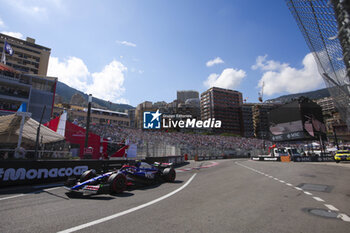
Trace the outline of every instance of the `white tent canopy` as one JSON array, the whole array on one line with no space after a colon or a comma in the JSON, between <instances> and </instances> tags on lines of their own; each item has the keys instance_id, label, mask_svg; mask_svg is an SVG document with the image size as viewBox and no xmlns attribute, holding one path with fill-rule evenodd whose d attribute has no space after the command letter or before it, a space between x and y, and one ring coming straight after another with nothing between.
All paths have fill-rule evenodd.
<instances>
[{"instance_id":1,"label":"white tent canopy","mask_svg":"<svg viewBox=\"0 0 350 233\"><path fill-rule=\"evenodd\" d=\"M15 114L11 114L13 115L0 116L0 143L17 143L18 141L21 121L22 117ZM23 129L22 140L24 143L31 144L35 144L37 134L37 130L39 126L39 122L38 122L33 119L29 117L25 117L25 121ZM39 138L40 142L45 143L43 144L61 141L65 139L63 136L55 132L43 125L41 125Z\"/></svg>"}]
</instances>

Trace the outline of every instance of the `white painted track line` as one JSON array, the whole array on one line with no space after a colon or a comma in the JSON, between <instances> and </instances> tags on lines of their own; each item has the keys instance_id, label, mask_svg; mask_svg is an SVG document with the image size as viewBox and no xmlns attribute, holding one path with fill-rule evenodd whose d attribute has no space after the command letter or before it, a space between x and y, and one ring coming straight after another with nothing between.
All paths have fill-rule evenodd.
<instances>
[{"instance_id":1,"label":"white painted track line","mask_svg":"<svg viewBox=\"0 0 350 233\"><path fill-rule=\"evenodd\" d=\"M327 204L323 204L330 210L335 211L339 211L337 208L332 205Z\"/></svg>"},{"instance_id":2,"label":"white painted track line","mask_svg":"<svg viewBox=\"0 0 350 233\"><path fill-rule=\"evenodd\" d=\"M68 233L77 231L95 225L114 219L119 217L133 212L151 205L161 201L175 194L183 189L190 184L190 183L194 178L197 174L194 174L184 185L177 189L165 195L154 200L138 206L121 212L112 215L96 220L74 227L58 232L59 233Z\"/></svg>"},{"instance_id":3,"label":"white painted track line","mask_svg":"<svg viewBox=\"0 0 350 233\"><path fill-rule=\"evenodd\" d=\"M324 200L319 197L313 196L313 194L293 185L289 183L274 177L268 174L263 173L254 169L244 165L237 162L234 162L238 165L246 168L261 174L267 175L268 177L285 184L288 186L292 187L299 191L303 191L306 195L312 196L313 199L320 202L325 202ZM350 222L350 218L348 215L341 213L339 214L338 214L337 218L339 218L346 222ZM329 210L334 211L339 211L337 208L332 205L328 204L324 204Z\"/></svg>"},{"instance_id":4,"label":"white painted track line","mask_svg":"<svg viewBox=\"0 0 350 233\"><path fill-rule=\"evenodd\" d=\"M3 200L15 198L23 196L25 196L25 194L21 194L17 195L9 196L1 198L0 197L0 201Z\"/></svg>"},{"instance_id":5,"label":"white painted track line","mask_svg":"<svg viewBox=\"0 0 350 233\"><path fill-rule=\"evenodd\" d=\"M343 221L350 222L350 217L345 214L339 214L337 217L342 219Z\"/></svg>"},{"instance_id":6,"label":"white painted track line","mask_svg":"<svg viewBox=\"0 0 350 233\"><path fill-rule=\"evenodd\" d=\"M51 188L43 189L43 191L49 191L61 188L61 186L59 187L55 187Z\"/></svg>"},{"instance_id":7,"label":"white painted track line","mask_svg":"<svg viewBox=\"0 0 350 233\"><path fill-rule=\"evenodd\" d=\"M318 197L313 196L315 197L312 198L315 199L317 201L324 202L324 200Z\"/></svg>"}]
</instances>

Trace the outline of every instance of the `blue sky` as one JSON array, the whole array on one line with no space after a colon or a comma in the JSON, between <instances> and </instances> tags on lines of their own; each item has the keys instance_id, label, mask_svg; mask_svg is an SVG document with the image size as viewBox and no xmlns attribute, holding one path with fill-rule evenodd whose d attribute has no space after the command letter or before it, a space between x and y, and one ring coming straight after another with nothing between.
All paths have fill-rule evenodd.
<instances>
[{"instance_id":1,"label":"blue sky","mask_svg":"<svg viewBox=\"0 0 350 233\"><path fill-rule=\"evenodd\" d=\"M48 75L57 76L59 80L94 96L115 102L128 103L134 106L144 101L164 101L169 102L175 99L177 90L196 90L201 93L212 86L234 89L242 92L244 98L248 98L248 102L257 102L260 87L264 81L264 100L285 94L313 90L325 87L318 73L316 65L297 26L295 21L283 0L253 0L249 1L237 0L146 0L85 1L45 0L40 1L24 0L11 1L0 0L0 31L23 38L29 37L36 38L36 43L52 48Z\"/></svg>"}]
</instances>

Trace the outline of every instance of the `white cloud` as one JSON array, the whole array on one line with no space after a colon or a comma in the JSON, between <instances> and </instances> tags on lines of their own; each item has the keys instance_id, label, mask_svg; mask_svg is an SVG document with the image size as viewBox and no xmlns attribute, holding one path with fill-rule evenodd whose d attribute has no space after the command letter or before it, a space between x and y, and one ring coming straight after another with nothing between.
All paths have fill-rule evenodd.
<instances>
[{"instance_id":1,"label":"white cloud","mask_svg":"<svg viewBox=\"0 0 350 233\"><path fill-rule=\"evenodd\" d=\"M218 64L224 63L224 61L219 57L214 58L216 59L209 60L206 64L207 67L210 67L215 65Z\"/></svg>"},{"instance_id":2,"label":"white cloud","mask_svg":"<svg viewBox=\"0 0 350 233\"><path fill-rule=\"evenodd\" d=\"M59 81L60 81L72 87L85 92L87 89L87 84L90 73L87 67L84 62L80 58L74 57L70 57L61 62L57 57L50 57L49 61L48 72L48 76L58 77Z\"/></svg>"},{"instance_id":3,"label":"white cloud","mask_svg":"<svg viewBox=\"0 0 350 233\"><path fill-rule=\"evenodd\" d=\"M46 13L47 9L43 7L33 6L29 8L33 13L39 14L40 13L41 14Z\"/></svg>"},{"instance_id":4,"label":"white cloud","mask_svg":"<svg viewBox=\"0 0 350 233\"><path fill-rule=\"evenodd\" d=\"M32 4L35 2L29 1L21 0L18 0L14 1L6 1L8 4L12 6L15 10L20 12L21 14L32 15L30 16L40 17L41 21L43 17L47 17L47 8L43 6L39 6L35 4Z\"/></svg>"},{"instance_id":5,"label":"white cloud","mask_svg":"<svg viewBox=\"0 0 350 233\"><path fill-rule=\"evenodd\" d=\"M6 34L6 35L14 37L20 39L24 39L24 37L22 33L18 32L13 32L3 31L0 33L5 34Z\"/></svg>"},{"instance_id":6,"label":"white cloud","mask_svg":"<svg viewBox=\"0 0 350 233\"><path fill-rule=\"evenodd\" d=\"M133 42L123 41L118 41L117 39L116 43L123 45L132 47L136 47L136 44L132 43Z\"/></svg>"},{"instance_id":7,"label":"white cloud","mask_svg":"<svg viewBox=\"0 0 350 233\"><path fill-rule=\"evenodd\" d=\"M5 27L5 25L4 21L0 18L0 27L3 28Z\"/></svg>"},{"instance_id":8,"label":"white cloud","mask_svg":"<svg viewBox=\"0 0 350 233\"><path fill-rule=\"evenodd\" d=\"M256 64L251 67L254 70L260 69L266 71L277 70L285 68L289 66L289 64L285 63L281 63L277 61L271 60L267 60L266 62L267 55L263 55L265 56L258 56L256 60Z\"/></svg>"},{"instance_id":9,"label":"white cloud","mask_svg":"<svg viewBox=\"0 0 350 233\"><path fill-rule=\"evenodd\" d=\"M119 98L125 93L124 82L124 73L128 68L118 61L114 60L104 67L101 72L90 73L87 67L82 59L75 57L70 57L62 61L61 61L56 57L50 57L48 71L48 76L58 77L58 80L70 86L86 93L91 94L95 97L114 102L120 102L127 103L128 101L123 98Z\"/></svg>"},{"instance_id":10,"label":"white cloud","mask_svg":"<svg viewBox=\"0 0 350 233\"><path fill-rule=\"evenodd\" d=\"M220 75L214 73L209 75L209 76L205 82L204 80L204 85L209 88L212 87L218 87L230 89L236 89L240 84L243 78L247 76L245 71L241 69L239 70L231 68L225 68Z\"/></svg>"},{"instance_id":11,"label":"white cloud","mask_svg":"<svg viewBox=\"0 0 350 233\"><path fill-rule=\"evenodd\" d=\"M256 64L252 66L252 69L260 69L264 72L261 79L259 80L258 87L262 87L263 82L264 84L264 94L270 96L275 94L287 92L288 93L296 93L313 90L322 87L324 83L318 71L317 65L311 52L304 57L302 64L304 66L300 69L295 68L286 63L282 63L278 61L266 60L266 56L259 56L256 61Z\"/></svg>"},{"instance_id":12,"label":"white cloud","mask_svg":"<svg viewBox=\"0 0 350 233\"><path fill-rule=\"evenodd\" d=\"M97 72L92 74L92 84L88 86L87 91L97 97L107 100L115 101L124 94L125 90L123 86L124 80L124 73L127 69L123 64L115 60L112 61L112 62L105 66L101 72Z\"/></svg>"}]
</instances>

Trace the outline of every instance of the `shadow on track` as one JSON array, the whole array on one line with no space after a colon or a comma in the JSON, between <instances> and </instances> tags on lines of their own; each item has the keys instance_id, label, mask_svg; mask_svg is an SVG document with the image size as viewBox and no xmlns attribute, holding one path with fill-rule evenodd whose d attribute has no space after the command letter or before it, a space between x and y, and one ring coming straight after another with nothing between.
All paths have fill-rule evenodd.
<instances>
[{"instance_id":1,"label":"shadow on track","mask_svg":"<svg viewBox=\"0 0 350 233\"><path fill-rule=\"evenodd\" d=\"M55 197L61 198L67 200L68 200L70 199L61 195L55 194L51 192L43 190L41 191L35 192L34 194L46 193L47 194L51 195Z\"/></svg>"},{"instance_id":2,"label":"shadow on track","mask_svg":"<svg viewBox=\"0 0 350 233\"><path fill-rule=\"evenodd\" d=\"M96 195L84 195L81 193L75 193L67 192L65 193L68 198L66 199L81 199L98 200L113 200L117 198L129 197L135 195L132 193L126 192L119 194L114 194L110 195L106 194Z\"/></svg>"}]
</instances>

